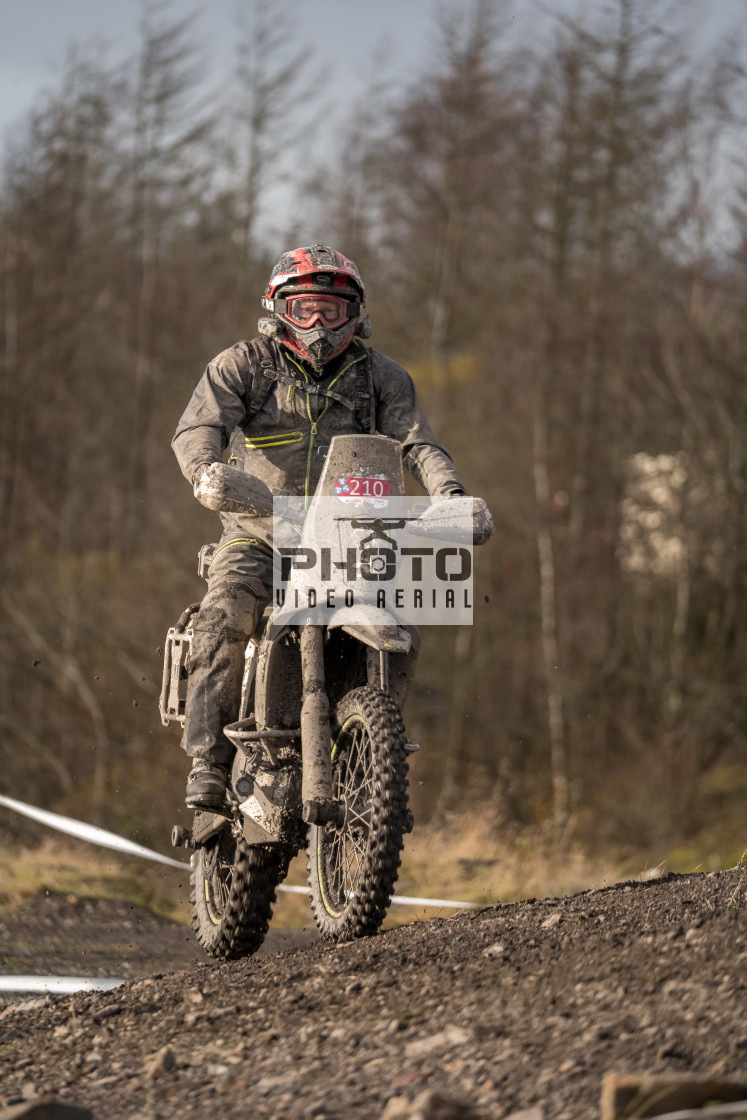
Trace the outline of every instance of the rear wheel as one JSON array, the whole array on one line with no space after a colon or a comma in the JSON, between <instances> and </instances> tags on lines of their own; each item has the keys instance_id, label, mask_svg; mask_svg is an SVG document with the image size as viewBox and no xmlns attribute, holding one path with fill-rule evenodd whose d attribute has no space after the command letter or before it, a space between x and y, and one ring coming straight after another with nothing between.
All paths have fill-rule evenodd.
<instances>
[{"instance_id":1,"label":"rear wheel","mask_svg":"<svg viewBox=\"0 0 747 1120\"><path fill-rule=\"evenodd\" d=\"M267 932L278 885L286 874L290 857L289 851L282 845L272 846L250 845L241 837L236 837L227 826L195 854L191 873L193 916L193 926L199 942L208 954L221 959L235 959L253 954L261 945Z\"/></svg>"},{"instance_id":2,"label":"rear wheel","mask_svg":"<svg viewBox=\"0 0 747 1120\"><path fill-rule=\"evenodd\" d=\"M338 941L351 940L377 931L386 915L397 876L404 834L407 830L407 768L404 726L399 708L390 696L368 686L351 691L339 704L335 716L332 747L333 797L344 804L341 822L310 827L308 854L309 882L315 919L323 937Z\"/></svg>"}]
</instances>

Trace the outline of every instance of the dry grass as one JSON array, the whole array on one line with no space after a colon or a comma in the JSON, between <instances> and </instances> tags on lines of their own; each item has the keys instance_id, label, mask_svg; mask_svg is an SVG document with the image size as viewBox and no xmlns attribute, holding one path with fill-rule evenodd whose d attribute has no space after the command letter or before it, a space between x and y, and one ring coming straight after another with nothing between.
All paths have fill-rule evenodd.
<instances>
[{"instance_id":1,"label":"dry grass","mask_svg":"<svg viewBox=\"0 0 747 1120\"><path fill-rule=\"evenodd\" d=\"M599 858L572 846L563 852L540 829L506 838L505 830L498 829L485 815L453 816L439 826L419 826L407 839L397 887L397 894L483 904L507 903L526 898L557 897L649 874L655 867L665 871L711 870L736 864L743 849L714 849L711 836L660 852L634 851ZM127 898L178 921L190 922L188 873L94 847L87 843L51 836L35 849L4 849L0 855L0 909L45 890L85 897ZM314 924L307 897L282 892L278 897L273 924L279 928L301 928ZM439 915L438 907L405 907L393 905L386 926L391 926ZM302 852L292 863L287 883L305 885L305 856ZM444 916L455 911L443 909Z\"/></svg>"},{"instance_id":2,"label":"dry grass","mask_svg":"<svg viewBox=\"0 0 747 1120\"><path fill-rule=\"evenodd\" d=\"M599 860L584 852L572 848L562 851L550 842L540 829L507 837L484 816L475 815L450 818L438 827L431 825L418 829L408 838L399 889L403 892L487 904L507 903L527 898L565 895L620 880L622 872L620 861Z\"/></svg>"},{"instance_id":3,"label":"dry grass","mask_svg":"<svg viewBox=\"0 0 747 1120\"><path fill-rule=\"evenodd\" d=\"M120 856L113 852L71 839L47 838L37 848L13 850L6 845L0 854L0 907L6 907L45 890L82 897L109 898L126 898L171 918L178 918L182 909L186 916L189 891L188 867L184 873L136 858Z\"/></svg>"}]
</instances>

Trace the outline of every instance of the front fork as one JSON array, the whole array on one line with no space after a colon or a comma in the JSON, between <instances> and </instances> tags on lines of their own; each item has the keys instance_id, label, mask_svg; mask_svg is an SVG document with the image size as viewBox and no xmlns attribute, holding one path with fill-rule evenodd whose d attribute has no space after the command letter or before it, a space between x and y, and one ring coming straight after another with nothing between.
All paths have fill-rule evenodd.
<instances>
[{"instance_id":1,"label":"front fork","mask_svg":"<svg viewBox=\"0 0 747 1120\"><path fill-rule=\"evenodd\" d=\"M303 695L301 715L302 769L302 814L304 822L314 824L337 821L344 808L334 799L332 783L330 707L325 685L324 660L324 628L308 624L300 627L300 637ZM378 656L380 684L383 691L388 691L388 654L382 650Z\"/></svg>"}]
</instances>

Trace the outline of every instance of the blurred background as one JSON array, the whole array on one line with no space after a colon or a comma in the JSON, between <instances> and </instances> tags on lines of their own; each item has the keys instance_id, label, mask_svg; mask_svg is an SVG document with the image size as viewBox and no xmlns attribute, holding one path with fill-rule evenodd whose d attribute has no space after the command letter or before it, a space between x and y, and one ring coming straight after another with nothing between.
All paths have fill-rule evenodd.
<instances>
[{"instance_id":1,"label":"blurred background","mask_svg":"<svg viewBox=\"0 0 747 1120\"><path fill-rule=\"evenodd\" d=\"M158 714L163 639L185 606L201 598L196 550L220 533L217 518L198 506L170 451L171 434L205 365L220 349L255 335L261 291L280 251L319 240L354 258L367 283L374 345L410 369L429 417L472 493L485 497L497 522L494 540L479 554L475 627L429 629L406 716L409 734L424 747L413 760L412 799L419 827L460 847L464 878L519 851L631 867L709 868L734 864L744 852L747 785L747 78L742 40L745 0L535 0L420 0L164 3L3 2L0 227L0 793L91 821L165 851L172 822L182 819L186 765L175 724L164 730ZM2 812L0 830L7 851L34 842L35 826Z\"/></svg>"}]
</instances>

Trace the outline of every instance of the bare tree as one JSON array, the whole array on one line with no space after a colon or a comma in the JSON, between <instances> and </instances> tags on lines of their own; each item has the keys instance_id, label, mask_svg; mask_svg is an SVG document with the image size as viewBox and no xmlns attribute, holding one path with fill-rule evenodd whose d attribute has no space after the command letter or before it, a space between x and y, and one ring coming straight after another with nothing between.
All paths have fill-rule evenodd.
<instances>
[{"instance_id":1,"label":"bare tree","mask_svg":"<svg viewBox=\"0 0 747 1120\"><path fill-rule=\"evenodd\" d=\"M145 8L134 101L132 182L133 188L132 232L137 246L133 327L134 376L129 446L130 474L125 521L127 541L136 541L144 516L143 497L148 491L148 452L152 420L153 384L158 358L156 335L160 277L159 266L162 238L170 223L170 217L182 207L185 195L203 169L204 145L214 121L195 93L200 76L199 51L192 39L194 16L178 20L168 19L168 5L153 2Z\"/></svg>"}]
</instances>

